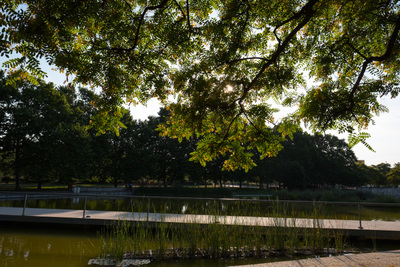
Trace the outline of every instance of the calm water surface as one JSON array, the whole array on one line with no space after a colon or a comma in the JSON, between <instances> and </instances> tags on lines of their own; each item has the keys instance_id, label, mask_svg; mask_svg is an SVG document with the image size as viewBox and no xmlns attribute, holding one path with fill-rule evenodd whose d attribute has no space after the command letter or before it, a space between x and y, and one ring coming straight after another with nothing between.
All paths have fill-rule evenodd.
<instances>
[{"instance_id":1,"label":"calm water surface","mask_svg":"<svg viewBox=\"0 0 400 267\"><path fill-rule=\"evenodd\" d=\"M55 267L77 267L86 266L90 258L96 257L99 253L100 242L95 232L81 230L45 228L36 226L34 229L29 227L14 227L7 225L1 225L0 234L0 266L5 267Z\"/></svg>"},{"instance_id":2,"label":"calm water surface","mask_svg":"<svg viewBox=\"0 0 400 267\"><path fill-rule=\"evenodd\" d=\"M60 226L49 228L35 226L27 227L4 225L0 225L0 267L80 267L87 266L88 261L92 258L96 258L100 253L101 242L96 231L92 229L65 229ZM171 201L151 199L150 212L159 212L189 214L203 213L216 214L270 216L274 209L270 203L249 203L227 202L197 201L185 200ZM137 199L133 202L126 199L88 199L87 204L87 209L96 210L147 211L148 200ZM183 267L189 266L202 267L225 266L266 262L266 260L213 261L209 260L187 260L182 261L152 262L147 267ZM69 199L45 200L28 200L27 206L33 208L83 209L84 202L82 198ZM382 207L362 207L362 216L364 220L400 221L400 212L399 207L394 208ZM326 206L321 209L324 218L351 219L358 219L358 207L334 206ZM307 213L312 215L313 205L297 205L289 208L295 210L298 215L307 217ZM1 201L0 206L12 206L23 207L23 201ZM272 259L276 261L284 259Z\"/></svg>"},{"instance_id":3,"label":"calm water surface","mask_svg":"<svg viewBox=\"0 0 400 267\"><path fill-rule=\"evenodd\" d=\"M86 267L89 260L97 257L100 253L100 247L101 243L96 231L92 229L85 230L77 229L48 228L35 226L34 228L17 226L4 225L0 225L0 267ZM152 262L145 267L222 267L236 265L261 263L270 261L285 260L284 258L273 258L268 260L264 259L230 260L186 260L158 262Z\"/></svg>"}]
</instances>

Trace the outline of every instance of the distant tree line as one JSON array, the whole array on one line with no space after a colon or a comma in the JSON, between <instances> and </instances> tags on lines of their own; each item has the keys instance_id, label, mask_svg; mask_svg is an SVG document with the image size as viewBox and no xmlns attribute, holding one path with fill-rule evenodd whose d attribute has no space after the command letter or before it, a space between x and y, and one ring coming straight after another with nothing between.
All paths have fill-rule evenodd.
<instances>
[{"instance_id":1,"label":"distant tree line","mask_svg":"<svg viewBox=\"0 0 400 267\"><path fill-rule=\"evenodd\" d=\"M4 73L0 72L0 177L5 181L14 179L18 191L21 180L35 182L40 189L43 183L56 182L68 185L78 182L93 183L112 183L116 186L120 183L146 183L150 181L161 186L185 183L203 185L213 184L222 186L229 181L241 185L245 182L257 183L261 188L273 184L289 188L309 188L332 187L338 185L352 186L365 184L384 185L400 183L400 164L393 168L388 164L383 163L376 166L368 166L357 163L357 158L346 142L331 135L313 135L303 132L298 132L284 142L284 148L277 156L256 161L257 166L249 171L223 171L222 166L226 159L222 157L208 163L204 166L189 160L197 145L197 139L180 140L163 137L155 130L160 123L164 122L169 114L167 110L161 109L157 117L153 116L144 121L134 120L126 109L122 121L125 127L121 128L118 136L114 133L99 133L89 127L98 96L89 89L66 86L59 86L41 81L36 85L20 80L16 87L6 85ZM257 156L260 152L250 151Z\"/></svg>"}]
</instances>

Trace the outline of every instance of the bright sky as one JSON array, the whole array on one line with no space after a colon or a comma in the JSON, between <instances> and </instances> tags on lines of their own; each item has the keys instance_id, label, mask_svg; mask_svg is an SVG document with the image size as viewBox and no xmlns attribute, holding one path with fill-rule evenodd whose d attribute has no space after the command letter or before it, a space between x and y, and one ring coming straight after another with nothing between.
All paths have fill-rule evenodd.
<instances>
[{"instance_id":1,"label":"bright sky","mask_svg":"<svg viewBox=\"0 0 400 267\"><path fill-rule=\"evenodd\" d=\"M382 99L381 103L385 105L389 108L389 113L384 113L375 118L375 125L371 125L368 130L371 136L367 141L376 152L369 151L367 148L360 144L353 148L353 150L356 154L359 160L365 160L366 165L375 165L381 163L389 163L393 166L394 163L400 162L400 97L394 99L386 98L388 99ZM347 139L347 135L341 138Z\"/></svg>"},{"instance_id":2,"label":"bright sky","mask_svg":"<svg viewBox=\"0 0 400 267\"><path fill-rule=\"evenodd\" d=\"M388 163L392 165L395 163L400 162L400 97L393 99L387 98L381 100L381 103L385 105L389 108L389 113L384 113L380 116L375 118L375 125L371 125L368 131L372 136L367 141L376 152L371 151L361 144L358 144L353 150L359 160L365 160L366 165L375 165L381 163ZM160 106L157 100L154 99L149 101L146 106L140 105L134 107L130 106L131 113L134 119L146 120L148 116L157 116ZM54 71L47 65L43 64L42 69L48 73L48 78L45 79L46 81L61 85L65 79L64 75ZM347 140L347 134L338 136L342 139ZM0 67L5 60L6 59L0 57Z\"/></svg>"}]
</instances>

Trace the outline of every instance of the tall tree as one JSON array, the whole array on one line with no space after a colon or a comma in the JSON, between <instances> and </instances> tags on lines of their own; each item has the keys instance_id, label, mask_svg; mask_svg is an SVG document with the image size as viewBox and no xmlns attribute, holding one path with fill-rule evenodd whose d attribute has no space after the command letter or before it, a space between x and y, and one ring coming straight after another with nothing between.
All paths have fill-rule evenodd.
<instances>
[{"instance_id":1,"label":"tall tree","mask_svg":"<svg viewBox=\"0 0 400 267\"><path fill-rule=\"evenodd\" d=\"M289 188L313 188L331 186L338 184L345 185L359 185L366 182L365 176L360 173L356 165L357 159L354 153L345 141L341 140L334 136L328 135L312 135L302 132L297 132L292 139L288 139L283 143L284 149L280 152L276 158L269 158L261 162L259 166L255 167L254 171L260 173L265 172L269 182L276 181Z\"/></svg>"},{"instance_id":2,"label":"tall tree","mask_svg":"<svg viewBox=\"0 0 400 267\"><path fill-rule=\"evenodd\" d=\"M386 176L379 172L376 168L372 166L368 166L364 164L359 164L359 169L367 178L367 183L370 184L377 186L383 185L387 184L387 180Z\"/></svg>"},{"instance_id":3,"label":"tall tree","mask_svg":"<svg viewBox=\"0 0 400 267\"><path fill-rule=\"evenodd\" d=\"M85 165L88 154L88 144L85 140L86 130L79 117L81 112L73 108L72 104L75 93L73 88L55 88L54 84L41 81L36 86L28 82L20 81L17 87L5 86L5 78L2 73L0 84L2 92L9 91L8 95L0 100L0 109L3 114L0 125L2 134L0 140L2 153L12 155L14 166L14 171L16 183L16 189L20 190L20 178L23 173L25 177L37 182L40 189L42 181L58 180L70 183L72 179L81 177L87 169Z\"/></svg>"},{"instance_id":4,"label":"tall tree","mask_svg":"<svg viewBox=\"0 0 400 267\"><path fill-rule=\"evenodd\" d=\"M42 82L36 87L28 82L18 82L18 87L13 87L6 84L3 72L0 72L1 78L0 85L3 92L8 92L8 95L3 95L0 108L3 114L1 124L1 146L3 153L12 154L14 175L16 183L16 190L20 190L20 178L23 171L27 169L26 166L29 161L26 156L29 151L28 147L30 143L38 141L45 131L51 131L51 127L44 129L42 123L49 110L47 104L53 100L55 96L53 84L46 84ZM50 120L50 123L54 122Z\"/></svg>"},{"instance_id":5,"label":"tall tree","mask_svg":"<svg viewBox=\"0 0 400 267\"><path fill-rule=\"evenodd\" d=\"M383 176L385 176L389 173L391 169L391 165L388 163L380 163L376 165L372 165L372 167L379 171Z\"/></svg>"},{"instance_id":6,"label":"tall tree","mask_svg":"<svg viewBox=\"0 0 400 267\"><path fill-rule=\"evenodd\" d=\"M396 163L394 167L387 173L387 180L391 185L395 185L397 187L400 183L400 163Z\"/></svg>"},{"instance_id":7,"label":"tall tree","mask_svg":"<svg viewBox=\"0 0 400 267\"><path fill-rule=\"evenodd\" d=\"M182 140L180 141L160 135L160 132L155 130L159 124L165 121L169 113L166 109L161 109L158 114L158 117L149 117L147 124L147 131L149 131L149 139L145 144L151 155L150 162L152 166L152 170L149 176L155 178L166 186L170 183L181 182L189 175L189 167L192 164L189 162L190 154L196 144L193 140Z\"/></svg>"}]
</instances>

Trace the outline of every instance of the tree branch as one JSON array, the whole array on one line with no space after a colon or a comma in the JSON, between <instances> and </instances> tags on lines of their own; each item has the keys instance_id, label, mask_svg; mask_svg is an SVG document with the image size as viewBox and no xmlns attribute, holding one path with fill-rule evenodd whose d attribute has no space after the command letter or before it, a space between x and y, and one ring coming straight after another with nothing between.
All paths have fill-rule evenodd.
<instances>
[{"instance_id":1,"label":"tree branch","mask_svg":"<svg viewBox=\"0 0 400 267\"><path fill-rule=\"evenodd\" d=\"M386 52L381 56L370 57L366 59L365 60L362 66L362 68L354 85L349 96L350 104L350 108L354 107L354 96L359 88L360 83L365 74L366 71L369 64L375 61L381 62L386 60L392 55L396 40L399 34L400 28L400 16L398 16L395 27L394 29L387 45Z\"/></svg>"},{"instance_id":2,"label":"tree branch","mask_svg":"<svg viewBox=\"0 0 400 267\"><path fill-rule=\"evenodd\" d=\"M350 45L350 48L354 50L357 54L363 58L365 59L363 60L367 60L367 57L362 54L361 51L360 51L356 48L348 41L346 43L349 47Z\"/></svg>"},{"instance_id":3,"label":"tree branch","mask_svg":"<svg viewBox=\"0 0 400 267\"><path fill-rule=\"evenodd\" d=\"M227 130L226 130L222 140L218 143L222 144L227 138L229 134L230 130L230 129L233 124L239 117L242 113L242 111L241 109L230 122L227 128Z\"/></svg>"},{"instance_id":4,"label":"tree branch","mask_svg":"<svg viewBox=\"0 0 400 267\"><path fill-rule=\"evenodd\" d=\"M259 57L245 57L247 58L242 58L236 59L229 61L223 63L218 65L217 67L219 67L226 64L229 65L242 61L253 60L259 60L268 61L268 59L267 58Z\"/></svg>"},{"instance_id":5,"label":"tree branch","mask_svg":"<svg viewBox=\"0 0 400 267\"><path fill-rule=\"evenodd\" d=\"M163 7L166 5L169 0L163 0L160 4L156 6L152 6L146 7L141 16L137 30L135 36L134 45L130 48L127 50L133 50L136 48L139 38L140 29L143 22L146 14L148 11L152 11Z\"/></svg>"},{"instance_id":6,"label":"tree branch","mask_svg":"<svg viewBox=\"0 0 400 267\"><path fill-rule=\"evenodd\" d=\"M190 40L190 36L192 32L192 28L190 20L189 7L189 0L186 0L186 7L187 11L186 9L187 15L186 13L187 17L187 21L189 32L189 38Z\"/></svg>"},{"instance_id":7,"label":"tree branch","mask_svg":"<svg viewBox=\"0 0 400 267\"><path fill-rule=\"evenodd\" d=\"M265 132L264 132L259 128L256 126L248 115L247 112L244 107L242 103L240 105L241 111L245 116L246 118L249 122L252 127L261 135L265 137L266 137Z\"/></svg>"},{"instance_id":8,"label":"tree branch","mask_svg":"<svg viewBox=\"0 0 400 267\"><path fill-rule=\"evenodd\" d=\"M137 27L134 40L132 41L134 42L132 46L128 48L117 47L107 48L110 50L114 51L129 52L135 50L138 44L139 40L139 36L141 28L147 12L162 8L167 4L169 0L164 0L158 5L154 6L150 6L146 7L140 16L139 21L138 27Z\"/></svg>"},{"instance_id":9,"label":"tree branch","mask_svg":"<svg viewBox=\"0 0 400 267\"><path fill-rule=\"evenodd\" d=\"M278 36L276 32L280 27L292 21L301 17L305 11L305 7L310 3L308 3L298 12L294 13L292 17L289 18L277 25L276 25L274 30L273 33L279 44L280 46L281 44L281 40Z\"/></svg>"},{"instance_id":10,"label":"tree branch","mask_svg":"<svg viewBox=\"0 0 400 267\"><path fill-rule=\"evenodd\" d=\"M176 0L174 0L174 1L178 7L178 8L182 14L184 18L185 17L186 17L185 13L182 8Z\"/></svg>"},{"instance_id":11,"label":"tree branch","mask_svg":"<svg viewBox=\"0 0 400 267\"><path fill-rule=\"evenodd\" d=\"M284 51L290 42L300 29L304 27L308 23L312 17L314 13L313 7L319 0L311 0L297 13L292 18L294 19L299 18L304 15L303 19L289 34L278 47L276 51L272 55L270 59L263 65L257 74L246 88L244 88L242 96L236 100L240 103L244 100L248 93L257 81L262 75L265 70L273 63L277 61L279 57Z\"/></svg>"}]
</instances>

